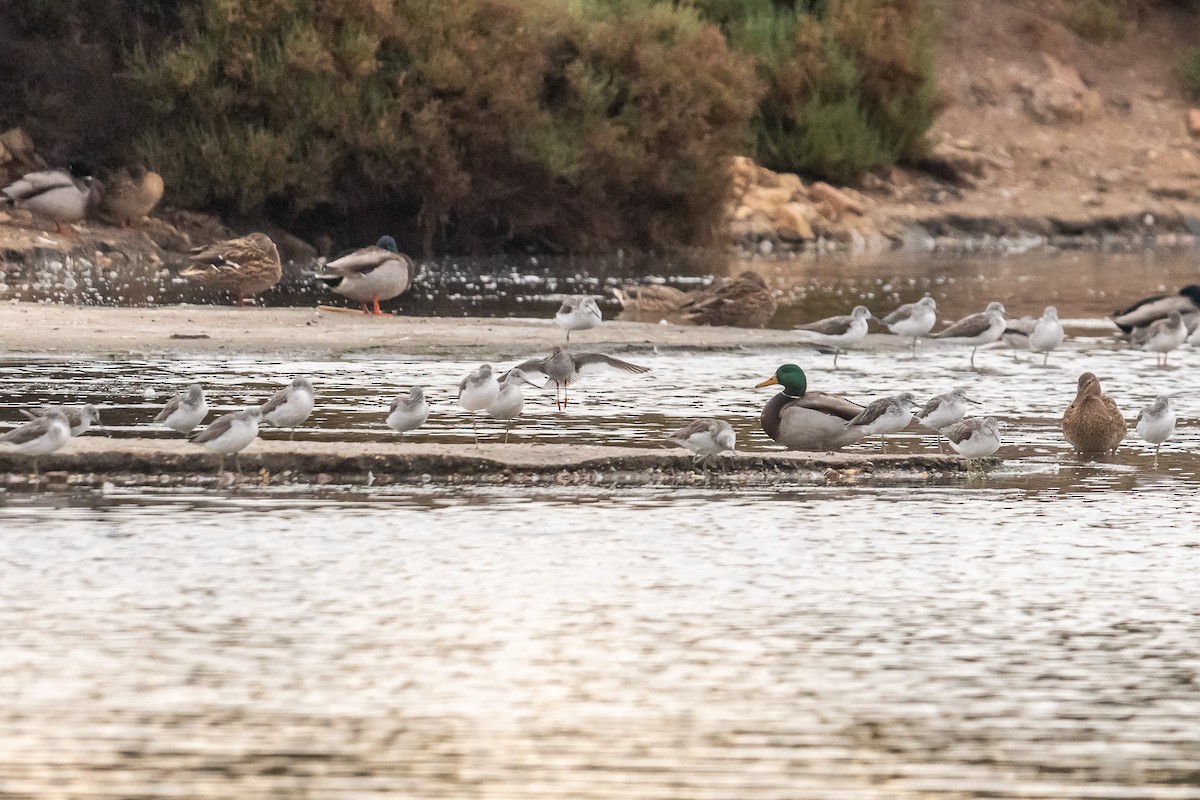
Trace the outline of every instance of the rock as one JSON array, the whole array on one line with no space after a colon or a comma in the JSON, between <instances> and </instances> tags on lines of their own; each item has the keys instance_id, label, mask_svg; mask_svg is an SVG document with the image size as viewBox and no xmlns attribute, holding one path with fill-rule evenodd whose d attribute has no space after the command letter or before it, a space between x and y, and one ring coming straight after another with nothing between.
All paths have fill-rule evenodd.
<instances>
[{"instance_id":1,"label":"rock","mask_svg":"<svg viewBox=\"0 0 1200 800\"><path fill-rule=\"evenodd\" d=\"M805 241L814 239L815 235L808 219L807 207L803 204L793 202L780 207L778 216L772 219L777 237L786 241Z\"/></svg>"},{"instance_id":2,"label":"rock","mask_svg":"<svg viewBox=\"0 0 1200 800\"><path fill-rule=\"evenodd\" d=\"M1183 183L1152 182L1147 187L1147 192L1153 196L1162 199L1168 199L1183 200L1190 199L1193 195L1193 191L1190 185Z\"/></svg>"},{"instance_id":3,"label":"rock","mask_svg":"<svg viewBox=\"0 0 1200 800\"><path fill-rule=\"evenodd\" d=\"M809 187L809 194L814 200L827 202L838 215L848 212L860 216L865 213L865 208L862 202L853 198L847 193L823 182L816 182Z\"/></svg>"},{"instance_id":4,"label":"rock","mask_svg":"<svg viewBox=\"0 0 1200 800\"><path fill-rule=\"evenodd\" d=\"M1043 60L1049 74L1047 78L1028 80L1018 87L1024 95L1026 112L1036 121L1045 124L1077 123L1102 116L1104 104L1100 95L1086 86L1076 69L1060 62L1044 53Z\"/></svg>"},{"instance_id":5,"label":"rock","mask_svg":"<svg viewBox=\"0 0 1200 800\"><path fill-rule=\"evenodd\" d=\"M1193 136L1200 136L1200 109L1194 108L1190 108L1187 114L1187 126L1189 134Z\"/></svg>"}]
</instances>

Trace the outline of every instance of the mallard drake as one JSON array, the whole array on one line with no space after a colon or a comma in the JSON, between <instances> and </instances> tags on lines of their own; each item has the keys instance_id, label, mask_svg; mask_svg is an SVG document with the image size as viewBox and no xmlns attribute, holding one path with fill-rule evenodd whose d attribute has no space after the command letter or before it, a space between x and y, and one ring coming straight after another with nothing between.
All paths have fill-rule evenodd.
<instances>
[{"instance_id":1,"label":"mallard drake","mask_svg":"<svg viewBox=\"0 0 1200 800\"><path fill-rule=\"evenodd\" d=\"M1113 313L1110 318L1124 333L1131 333L1135 328L1144 327L1159 319L1167 317L1171 311L1179 311L1182 315L1200 311L1200 285L1191 284L1183 287L1175 294L1163 294L1149 296Z\"/></svg>"},{"instance_id":2,"label":"mallard drake","mask_svg":"<svg viewBox=\"0 0 1200 800\"><path fill-rule=\"evenodd\" d=\"M752 271L744 271L735 278L721 278L705 289L692 293L679 309L686 319L694 324L713 326L727 326L756 328L764 326L777 311L777 302L762 276Z\"/></svg>"},{"instance_id":3,"label":"mallard drake","mask_svg":"<svg viewBox=\"0 0 1200 800\"><path fill-rule=\"evenodd\" d=\"M401 295L410 287L417 267L410 257L398 252L395 240L390 236L382 236L373 247L360 248L343 255L325 265L326 272L316 277L335 292L361 303L365 312L381 315L379 303Z\"/></svg>"},{"instance_id":4,"label":"mallard drake","mask_svg":"<svg viewBox=\"0 0 1200 800\"><path fill-rule=\"evenodd\" d=\"M1085 372L1078 378L1077 395L1065 411L1062 426L1065 438L1079 453L1104 453L1116 450L1126 433L1126 424L1121 413L1112 399L1103 393L1099 379L1092 372Z\"/></svg>"},{"instance_id":5,"label":"mallard drake","mask_svg":"<svg viewBox=\"0 0 1200 800\"><path fill-rule=\"evenodd\" d=\"M761 414L761 428L770 438L792 450L822 451L837 450L862 438L866 432L859 426L847 427L847 423L864 411L864 407L839 397L820 392L808 392L805 372L796 364L784 364L777 369L772 377L758 384L757 388L779 384L784 390L767 402Z\"/></svg>"},{"instance_id":6,"label":"mallard drake","mask_svg":"<svg viewBox=\"0 0 1200 800\"><path fill-rule=\"evenodd\" d=\"M0 191L9 201L38 215L53 220L59 233L66 233L62 224L80 221L100 201L102 186L92 175L91 167L84 162L73 161L64 169L45 170L28 173Z\"/></svg>"},{"instance_id":7,"label":"mallard drake","mask_svg":"<svg viewBox=\"0 0 1200 800\"><path fill-rule=\"evenodd\" d=\"M912 338L912 354L914 358L918 338L927 334L933 327L936 322L937 315L936 300L928 294L915 303L904 304L887 315L880 320L893 334Z\"/></svg>"},{"instance_id":8,"label":"mallard drake","mask_svg":"<svg viewBox=\"0 0 1200 800\"><path fill-rule=\"evenodd\" d=\"M247 236L219 242L194 250L191 259L195 264L180 272L181 277L206 286L236 294L238 306L245 306L244 296L257 294L273 287L283 276L278 250L270 238L263 233L254 233Z\"/></svg>"},{"instance_id":9,"label":"mallard drake","mask_svg":"<svg viewBox=\"0 0 1200 800\"><path fill-rule=\"evenodd\" d=\"M794 330L799 332L804 340L834 347L834 357L833 368L837 369L838 356L843 346L854 344L865 338L868 330L868 321L874 318L866 306L855 306L850 315L841 315L827 318L803 325L795 326Z\"/></svg>"},{"instance_id":10,"label":"mallard drake","mask_svg":"<svg viewBox=\"0 0 1200 800\"><path fill-rule=\"evenodd\" d=\"M162 176L139 165L127 170L122 170L112 174L107 180L100 204L101 212L114 220L123 228L129 227L141 220L153 210L162 198L164 191L164 184Z\"/></svg>"}]
</instances>

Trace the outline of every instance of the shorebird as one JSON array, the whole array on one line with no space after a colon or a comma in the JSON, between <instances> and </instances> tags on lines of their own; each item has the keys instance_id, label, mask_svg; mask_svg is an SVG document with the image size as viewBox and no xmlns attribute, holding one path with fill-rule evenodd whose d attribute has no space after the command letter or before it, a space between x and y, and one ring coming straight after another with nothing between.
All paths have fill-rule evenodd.
<instances>
[{"instance_id":1,"label":"shorebird","mask_svg":"<svg viewBox=\"0 0 1200 800\"><path fill-rule=\"evenodd\" d=\"M94 425L99 426L100 419L97 407L91 403L79 406L44 406L40 408L31 410L22 410L22 414L29 419L36 419L45 416L52 411L56 410L60 412L67 418L71 437L76 437L82 435Z\"/></svg>"},{"instance_id":2,"label":"shorebird","mask_svg":"<svg viewBox=\"0 0 1200 800\"><path fill-rule=\"evenodd\" d=\"M1099 379L1093 373L1085 372L1078 379L1076 397L1065 411L1062 426L1065 438L1080 453L1096 453L1115 452L1126 433L1126 424L1121 413L1112 399L1103 393Z\"/></svg>"},{"instance_id":3,"label":"shorebird","mask_svg":"<svg viewBox=\"0 0 1200 800\"><path fill-rule=\"evenodd\" d=\"M568 403L567 389L584 373L598 367L610 367L637 374L648 372L650 368L637 365L603 354L586 352L572 355L564 347L555 347L548 357L529 359L515 366L525 374L542 373L548 377L547 385L552 381L556 389L556 406L561 412Z\"/></svg>"},{"instance_id":4,"label":"shorebird","mask_svg":"<svg viewBox=\"0 0 1200 800\"><path fill-rule=\"evenodd\" d=\"M427 421L429 413L429 405L425 398L423 387L419 386L412 386L407 395L399 394L391 403L386 421L388 426L399 433L402 441L404 433L418 428Z\"/></svg>"},{"instance_id":5,"label":"shorebird","mask_svg":"<svg viewBox=\"0 0 1200 800\"><path fill-rule=\"evenodd\" d=\"M1143 409L1136 420L1136 432L1142 439L1155 446L1154 463L1156 467L1161 444L1168 440L1174 433L1176 424L1176 414L1170 406L1168 395L1161 395L1156 397L1152 404Z\"/></svg>"},{"instance_id":6,"label":"shorebird","mask_svg":"<svg viewBox=\"0 0 1200 800\"><path fill-rule=\"evenodd\" d=\"M893 334L912 338L912 355L915 359L916 346L918 338L927 334L933 327L936 322L937 314L935 298L926 295L915 303L904 304L880 320Z\"/></svg>"},{"instance_id":7,"label":"shorebird","mask_svg":"<svg viewBox=\"0 0 1200 800\"><path fill-rule=\"evenodd\" d=\"M273 394L262 407L262 421L277 427L287 427L291 429L289 438L294 439L295 428L306 420L311 414L315 406L315 395L311 377L299 377L294 379L288 387Z\"/></svg>"},{"instance_id":8,"label":"shorebird","mask_svg":"<svg viewBox=\"0 0 1200 800\"><path fill-rule=\"evenodd\" d=\"M731 425L726 421L714 419L697 419L669 435L668 440L695 453L694 460L702 461L713 455L717 455L726 451L736 454L736 435Z\"/></svg>"},{"instance_id":9,"label":"shorebird","mask_svg":"<svg viewBox=\"0 0 1200 800\"><path fill-rule=\"evenodd\" d=\"M582 295L568 297L564 299L554 318L556 323L566 330L566 336L568 344L571 331L593 329L602 323L602 313L595 299L589 296Z\"/></svg>"},{"instance_id":10,"label":"shorebird","mask_svg":"<svg viewBox=\"0 0 1200 800\"><path fill-rule=\"evenodd\" d=\"M240 452L257 438L262 417L262 408L255 406L218 417L202 431L192 437L191 441L202 446L211 451L220 455L218 473L223 472L225 456L234 454L236 471L240 474Z\"/></svg>"},{"instance_id":11,"label":"shorebird","mask_svg":"<svg viewBox=\"0 0 1200 800\"><path fill-rule=\"evenodd\" d=\"M0 190L7 200L40 216L48 218L55 222L57 233L65 233L63 224L76 222L84 219L90 209L100 201L103 186L92 177L92 168L82 161L73 161L64 169L41 170L29 173Z\"/></svg>"},{"instance_id":12,"label":"shorebird","mask_svg":"<svg viewBox=\"0 0 1200 800\"><path fill-rule=\"evenodd\" d=\"M999 429L1000 425L993 417L984 418L966 418L943 429L941 433L945 435L951 446L957 453L968 461L968 472L970 468L970 462L993 455L1000 447Z\"/></svg>"},{"instance_id":13,"label":"shorebird","mask_svg":"<svg viewBox=\"0 0 1200 800\"><path fill-rule=\"evenodd\" d=\"M1132 345L1146 351L1156 352L1156 366L1166 367L1170 351L1180 347L1188 336L1187 328L1183 321L1181 313L1177 310L1172 310L1165 319L1156 320L1143 327L1135 328L1132 333L1130 339Z\"/></svg>"},{"instance_id":14,"label":"shorebird","mask_svg":"<svg viewBox=\"0 0 1200 800\"><path fill-rule=\"evenodd\" d=\"M402 294L410 288L417 266L408 256L398 252L396 243L393 237L385 235L379 238L375 246L353 250L325 264L324 273L316 276L318 280L324 283L335 292L362 304L364 312L381 316L380 300L389 300Z\"/></svg>"},{"instance_id":15,"label":"shorebird","mask_svg":"<svg viewBox=\"0 0 1200 800\"><path fill-rule=\"evenodd\" d=\"M937 339L972 345L970 367L974 370L974 356L979 346L992 343L999 340L1007 325L1003 303L994 300L987 306L985 311L964 317L943 330L932 336Z\"/></svg>"},{"instance_id":16,"label":"shorebird","mask_svg":"<svg viewBox=\"0 0 1200 800\"><path fill-rule=\"evenodd\" d=\"M23 424L0 436L0 443L11 445L20 453L32 456L34 476L38 475L38 456L50 454L61 448L71 436L69 420L60 407L51 407L46 414Z\"/></svg>"},{"instance_id":17,"label":"shorebird","mask_svg":"<svg viewBox=\"0 0 1200 800\"><path fill-rule=\"evenodd\" d=\"M965 417L967 409L967 403L977 402L966 397L966 390L962 388L957 388L949 392L936 396L929 401L918 411L914 415L921 425L935 431L938 436L939 452L942 448L942 429L957 423Z\"/></svg>"},{"instance_id":18,"label":"shorebird","mask_svg":"<svg viewBox=\"0 0 1200 800\"><path fill-rule=\"evenodd\" d=\"M202 387L198 382L189 386L186 391L177 394L169 400L154 420L181 434L188 434L203 421L209 410Z\"/></svg>"},{"instance_id":19,"label":"shorebird","mask_svg":"<svg viewBox=\"0 0 1200 800\"><path fill-rule=\"evenodd\" d=\"M1014 361L1018 361L1017 350L1028 350L1030 346L1030 337L1037 322L1032 316L1024 316L1018 319L1007 319L1005 328L1001 335L1001 339L1010 347Z\"/></svg>"},{"instance_id":20,"label":"shorebird","mask_svg":"<svg viewBox=\"0 0 1200 800\"><path fill-rule=\"evenodd\" d=\"M860 428L866 435L881 434L881 450L886 446L886 434L900 432L910 423L914 416L915 396L910 393L903 393L898 395L879 399L872 402L859 414L845 424L846 429Z\"/></svg>"},{"instance_id":21,"label":"shorebird","mask_svg":"<svg viewBox=\"0 0 1200 800\"><path fill-rule=\"evenodd\" d=\"M477 412L484 411L494 402L499 393L500 387L490 365L485 364L463 378L458 387L458 402L467 411L471 413L472 425L475 443L478 446L477 422L476 417Z\"/></svg>"},{"instance_id":22,"label":"shorebird","mask_svg":"<svg viewBox=\"0 0 1200 800\"><path fill-rule=\"evenodd\" d=\"M237 306L245 306L245 298L265 291L277 284L283 275L277 248L269 237L261 233L253 233L247 236L214 243L205 247L194 249L191 258L193 264L179 273L181 277L191 281L235 294Z\"/></svg>"},{"instance_id":23,"label":"shorebird","mask_svg":"<svg viewBox=\"0 0 1200 800\"><path fill-rule=\"evenodd\" d=\"M508 422L505 431L504 443L507 443L513 423L522 412L524 400L522 389L522 384L535 386L520 369L515 368L508 371L499 383L499 390L494 400L487 406L486 411L492 418Z\"/></svg>"},{"instance_id":24,"label":"shorebird","mask_svg":"<svg viewBox=\"0 0 1200 800\"><path fill-rule=\"evenodd\" d=\"M1144 327L1157 320L1167 317L1171 311L1178 311L1182 314L1200 312L1200 285L1192 284L1183 287L1175 294L1163 294L1146 297L1123 309L1114 312L1110 318L1124 333L1131 333L1135 328Z\"/></svg>"},{"instance_id":25,"label":"shorebird","mask_svg":"<svg viewBox=\"0 0 1200 800\"><path fill-rule=\"evenodd\" d=\"M1061 345L1065 337L1063 326L1059 319L1056 306L1048 306L1044 309L1042 317L1037 320L1032 331L1029 336L1028 346L1031 351L1044 353L1043 365L1047 365L1049 353Z\"/></svg>"},{"instance_id":26,"label":"shorebird","mask_svg":"<svg viewBox=\"0 0 1200 800\"><path fill-rule=\"evenodd\" d=\"M833 366L836 370L838 354L843 346L859 342L865 337L868 329L868 320L874 318L865 306L859 305L854 308L850 315L835 316L793 328L803 334L803 339L809 341L834 347L834 359Z\"/></svg>"},{"instance_id":27,"label":"shorebird","mask_svg":"<svg viewBox=\"0 0 1200 800\"><path fill-rule=\"evenodd\" d=\"M774 385L780 385L783 389L766 403L761 414L760 423L763 431L772 439L792 450L813 451L837 450L862 438L866 432L860 427L847 428L847 424L864 410L862 406L840 397L821 392L808 392L806 375L800 367L794 364L784 364L779 367L771 377L757 384L756 388Z\"/></svg>"}]
</instances>

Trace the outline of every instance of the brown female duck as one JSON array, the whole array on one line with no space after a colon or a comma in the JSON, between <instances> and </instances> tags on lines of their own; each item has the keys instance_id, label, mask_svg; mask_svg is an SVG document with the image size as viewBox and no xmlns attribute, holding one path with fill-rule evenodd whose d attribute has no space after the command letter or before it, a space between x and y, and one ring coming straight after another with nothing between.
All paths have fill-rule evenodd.
<instances>
[{"instance_id":1,"label":"brown female duck","mask_svg":"<svg viewBox=\"0 0 1200 800\"><path fill-rule=\"evenodd\" d=\"M118 171L111 176L106 184L101 203L101 212L116 222L123 228L130 227L150 213L162 198L164 190L163 178L157 173L138 166L128 170Z\"/></svg>"},{"instance_id":2,"label":"brown female duck","mask_svg":"<svg viewBox=\"0 0 1200 800\"><path fill-rule=\"evenodd\" d=\"M179 273L183 277L206 286L236 294L238 306L243 306L245 296L254 295L272 288L283 277L278 249L269 237L261 233L253 233L247 236L218 242L203 248L198 248L192 256L193 265Z\"/></svg>"},{"instance_id":3,"label":"brown female duck","mask_svg":"<svg viewBox=\"0 0 1200 800\"><path fill-rule=\"evenodd\" d=\"M1102 392L1099 379L1092 373L1086 372L1079 377L1076 397L1066 410L1062 424L1065 439L1080 453L1102 453L1115 451L1124 437L1127 429L1124 418L1113 400Z\"/></svg>"}]
</instances>

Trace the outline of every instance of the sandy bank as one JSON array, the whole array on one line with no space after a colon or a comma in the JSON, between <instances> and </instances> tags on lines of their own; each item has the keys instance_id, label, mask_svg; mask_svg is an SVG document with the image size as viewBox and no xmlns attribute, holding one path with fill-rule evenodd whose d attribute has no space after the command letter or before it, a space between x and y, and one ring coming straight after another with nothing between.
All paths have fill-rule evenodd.
<instances>
[{"instance_id":1,"label":"sandy bank","mask_svg":"<svg viewBox=\"0 0 1200 800\"><path fill-rule=\"evenodd\" d=\"M331 358L357 354L384 357L395 354L488 360L542 353L565 340L563 331L550 320L516 319L381 317L318 311L312 308L243 308L195 306L147 308L117 308L30 304L0 305L0 356L47 354L56 356L270 354L286 357ZM608 321L601 328L572 334L572 345L580 348L595 347L608 351L660 349L722 350L743 348L754 349L794 346L798 339L789 331L680 326Z\"/></svg>"},{"instance_id":2,"label":"sandy bank","mask_svg":"<svg viewBox=\"0 0 1200 800\"><path fill-rule=\"evenodd\" d=\"M685 450L530 444L463 445L268 441L258 439L241 456L242 482L251 485L277 483L400 483L590 485L757 485L842 483L870 479L924 480L966 474L965 462L956 457L927 454L850 454L782 452L726 455L699 466ZM217 482L218 458L192 443L180 440L74 438L62 451L39 461L45 486L90 486L113 480L132 484L169 485ZM27 483L30 459L0 447L0 471L14 488ZM231 483L228 473L220 480Z\"/></svg>"}]
</instances>

